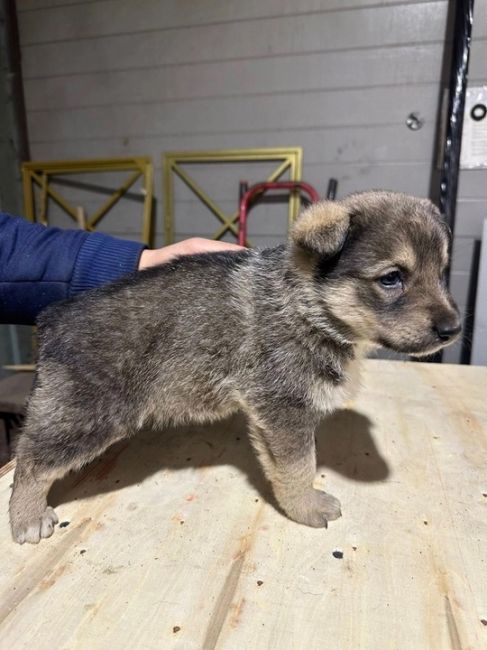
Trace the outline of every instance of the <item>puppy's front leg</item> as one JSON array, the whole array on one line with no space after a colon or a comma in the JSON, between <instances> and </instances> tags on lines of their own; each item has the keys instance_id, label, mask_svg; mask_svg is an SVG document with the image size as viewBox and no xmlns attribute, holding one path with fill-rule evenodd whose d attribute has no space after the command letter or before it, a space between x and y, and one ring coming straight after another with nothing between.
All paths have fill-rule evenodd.
<instances>
[{"instance_id":1,"label":"puppy's front leg","mask_svg":"<svg viewBox=\"0 0 487 650\"><path fill-rule=\"evenodd\" d=\"M266 475L271 484L278 503L292 520L313 527L327 527L328 520L334 520L341 516L340 503L335 497L312 487L316 472L316 454L314 433L316 424L313 418L301 417L277 418L262 417L262 413L250 413L250 436ZM287 420L286 426L282 420Z\"/></svg>"}]
</instances>

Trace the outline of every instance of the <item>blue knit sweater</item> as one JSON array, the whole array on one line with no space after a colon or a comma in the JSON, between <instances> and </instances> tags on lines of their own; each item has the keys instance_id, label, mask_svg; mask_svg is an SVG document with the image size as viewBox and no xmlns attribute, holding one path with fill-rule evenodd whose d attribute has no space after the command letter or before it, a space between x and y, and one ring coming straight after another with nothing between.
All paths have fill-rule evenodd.
<instances>
[{"instance_id":1,"label":"blue knit sweater","mask_svg":"<svg viewBox=\"0 0 487 650\"><path fill-rule=\"evenodd\" d=\"M140 257L144 244L119 239L99 233L90 233L80 230L64 230L31 223L22 218L14 217L0 212L0 323L33 324L39 312L51 303L73 296L82 291L105 284L137 269Z\"/></svg>"}]
</instances>

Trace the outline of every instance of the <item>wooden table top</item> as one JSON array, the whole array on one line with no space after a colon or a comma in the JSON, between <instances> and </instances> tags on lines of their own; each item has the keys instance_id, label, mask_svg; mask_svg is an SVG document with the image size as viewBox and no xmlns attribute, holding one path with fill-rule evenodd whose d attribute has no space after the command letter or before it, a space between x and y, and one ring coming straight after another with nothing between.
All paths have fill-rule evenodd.
<instances>
[{"instance_id":1,"label":"wooden table top","mask_svg":"<svg viewBox=\"0 0 487 650\"><path fill-rule=\"evenodd\" d=\"M111 449L100 461L55 486L50 499L65 526L38 546L17 546L10 541L6 512L12 479L11 467L4 468L0 480L0 648L145 649L311 650L327 648L341 650L398 648L402 650L487 649L487 368L369 360L364 370L364 389L351 407L325 420L317 435L319 464L317 483L342 500L343 517L325 529L311 529L289 521L275 510L240 419L143 435Z\"/></svg>"}]
</instances>

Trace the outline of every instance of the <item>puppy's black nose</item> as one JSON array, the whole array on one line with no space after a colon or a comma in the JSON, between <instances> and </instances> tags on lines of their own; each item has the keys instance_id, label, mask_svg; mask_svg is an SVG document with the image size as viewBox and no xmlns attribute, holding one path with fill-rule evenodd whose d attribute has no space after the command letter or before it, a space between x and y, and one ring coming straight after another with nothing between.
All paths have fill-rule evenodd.
<instances>
[{"instance_id":1,"label":"puppy's black nose","mask_svg":"<svg viewBox=\"0 0 487 650\"><path fill-rule=\"evenodd\" d=\"M459 318L453 319L446 319L435 324L434 329L440 339L444 341L447 341L455 336L460 333L461 329L461 324Z\"/></svg>"}]
</instances>

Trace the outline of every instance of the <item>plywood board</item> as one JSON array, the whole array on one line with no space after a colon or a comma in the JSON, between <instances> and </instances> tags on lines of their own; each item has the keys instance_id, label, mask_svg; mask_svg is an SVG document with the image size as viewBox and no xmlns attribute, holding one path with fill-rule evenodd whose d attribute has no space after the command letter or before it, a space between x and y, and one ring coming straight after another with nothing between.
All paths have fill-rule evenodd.
<instances>
[{"instance_id":1,"label":"plywood board","mask_svg":"<svg viewBox=\"0 0 487 650\"><path fill-rule=\"evenodd\" d=\"M144 435L112 450L100 461L56 487L52 496L61 521L69 523L37 547L14 545L9 538L6 514L12 471L0 478L0 646L7 648L120 648L296 650L321 648L426 650L445 648L481 650L487 643L487 583L485 576L487 552L487 448L487 368L379 361L366 362L363 392L354 403L325 422L318 433L318 487L324 486L342 500L343 517L324 531L296 525L277 512L248 443L242 421L230 420L211 427L188 428ZM341 559L332 556L337 549L344 553Z\"/></svg>"}]
</instances>

